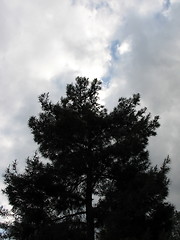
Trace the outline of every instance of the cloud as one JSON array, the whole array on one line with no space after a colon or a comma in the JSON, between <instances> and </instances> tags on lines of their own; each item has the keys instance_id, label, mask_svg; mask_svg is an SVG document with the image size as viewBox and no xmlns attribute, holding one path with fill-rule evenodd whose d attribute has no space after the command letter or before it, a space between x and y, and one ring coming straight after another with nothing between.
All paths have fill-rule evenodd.
<instances>
[{"instance_id":1,"label":"cloud","mask_svg":"<svg viewBox=\"0 0 180 240\"><path fill-rule=\"evenodd\" d=\"M178 209L180 208L178 197L180 197L180 185L179 187L180 178L178 172L180 167L179 160L179 141L178 141L180 129L179 122L179 104L180 100L179 79L180 73L179 69L180 53L180 40L179 23L180 3L170 4L167 0L165 4L169 11L164 14L164 6L158 9L159 11L155 8L154 12L149 11L145 14L141 11L133 11L129 9L124 20L124 25L118 28L115 37L117 42L123 43L127 38L131 40L131 51L126 52L124 56L119 55L115 60L111 62L110 68L111 82L106 90L107 94L105 96L107 104L109 107L116 102L119 96L129 96L135 93L140 92L142 99L142 103L147 106L150 112L154 115L160 115L160 119L161 127L158 131L158 137L150 139L150 150L152 161L159 164L169 153L172 160L172 168L170 176L172 184L170 188L171 192L170 199L174 202ZM113 55L117 55L119 47L115 49Z\"/></svg>"},{"instance_id":2,"label":"cloud","mask_svg":"<svg viewBox=\"0 0 180 240\"><path fill-rule=\"evenodd\" d=\"M122 55L130 51L131 51L130 42L129 41L126 41L122 42L122 44L118 47L118 51L120 55Z\"/></svg>"},{"instance_id":3,"label":"cloud","mask_svg":"<svg viewBox=\"0 0 180 240\"><path fill-rule=\"evenodd\" d=\"M172 183L170 197L179 209L178 197L180 192L178 168L180 167L178 161L179 151L178 143L179 121L179 67L180 41L179 21L180 3L176 0L169 1L155 0L148 1L142 0L69 0L65 1L35 0L28 1L18 0L8 0L0 2L0 29L1 33L0 46L0 137L1 175L5 169L14 159L18 159L21 168L23 168L24 160L28 155L32 156L34 151L37 147L33 142L32 136L27 126L27 121L31 115L36 115L40 111L38 103L37 96L44 92L50 92L50 98L56 101L65 93L66 84L73 81L77 75L91 78L98 78L103 80L103 90L101 94L102 100L110 110L117 104L117 99L121 96L130 96L134 93L140 92L143 104L155 115L160 115L161 127L158 131L158 136L149 141L152 160L156 163L160 163L167 154L171 154L172 162L172 169L171 173Z\"/></svg>"}]
</instances>

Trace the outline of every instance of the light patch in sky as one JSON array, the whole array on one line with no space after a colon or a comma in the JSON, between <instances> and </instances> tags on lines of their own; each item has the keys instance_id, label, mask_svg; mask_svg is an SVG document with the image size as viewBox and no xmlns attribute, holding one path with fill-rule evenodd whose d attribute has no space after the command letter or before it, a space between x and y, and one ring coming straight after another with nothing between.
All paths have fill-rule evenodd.
<instances>
[{"instance_id":1,"label":"light patch in sky","mask_svg":"<svg viewBox=\"0 0 180 240\"><path fill-rule=\"evenodd\" d=\"M13 147L14 144L12 139L10 139L6 137L7 138L0 138L1 143L2 147L7 148L7 150Z\"/></svg>"},{"instance_id":2,"label":"light patch in sky","mask_svg":"<svg viewBox=\"0 0 180 240\"><path fill-rule=\"evenodd\" d=\"M131 51L131 46L129 41L126 41L122 42L122 44L118 47L118 51L120 55L122 55L126 53Z\"/></svg>"},{"instance_id":3,"label":"light patch in sky","mask_svg":"<svg viewBox=\"0 0 180 240\"><path fill-rule=\"evenodd\" d=\"M134 8L136 3L138 5L137 9L138 9L140 15L148 15L153 13L159 11L159 10L162 6L162 0L152 0L148 1L142 0L134 1L132 0L133 4L134 2L134 6L133 6Z\"/></svg>"}]
</instances>

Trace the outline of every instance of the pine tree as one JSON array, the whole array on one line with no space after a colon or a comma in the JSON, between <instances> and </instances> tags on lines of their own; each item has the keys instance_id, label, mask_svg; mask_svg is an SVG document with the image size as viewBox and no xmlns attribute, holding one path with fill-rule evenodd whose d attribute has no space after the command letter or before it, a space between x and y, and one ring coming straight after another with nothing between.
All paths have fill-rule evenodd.
<instances>
[{"instance_id":1,"label":"pine tree","mask_svg":"<svg viewBox=\"0 0 180 240\"><path fill-rule=\"evenodd\" d=\"M74 233L80 230L78 237L83 236L86 240L95 240L95 229L99 227L101 239L113 239L111 235L117 232L117 239L135 239L146 234L157 237L153 239L160 239L160 234L155 230L156 220L161 226L161 233L170 231L164 224L164 219L158 217L156 213L160 212L170 224L173 207L165 202L168 192L168 180L167 176L169 160L166 160L160 169L151 166L147 147L149 137L156 135L156 130L159 126L158 117L152 119L150 114L146 113L146 108L139 108L140 98L138 93L131 98L120 98L117 106L109 114L105 107L99 104L99 92L101 88L101 82L95 79L91 82L86 78L77 77L75 83L67 85L66 97L62 97L56 104L50 102L48 94L42 94L39 98L42 110L38 116L29 118L29 126L34 136L34 141L38 144L40 153L49 163L45 163L36 155L32 160L28 158L25 173L19 174L15 163L13 170L8 169L5 175L6 188L4 191L7 195L17 217L16 225L20 224L20 232L25 228L23 224L27 224L27 229L24 233L24 239L38 229L42 231L43 226L53 226L59 224L65 224L67 229L71 229ZM139 228L134 226L135 221L139 221ZM98 199L95 207L93 198ZM68 236L63 235L62 239L68 239Z\"/></svg>"}]
</instances>

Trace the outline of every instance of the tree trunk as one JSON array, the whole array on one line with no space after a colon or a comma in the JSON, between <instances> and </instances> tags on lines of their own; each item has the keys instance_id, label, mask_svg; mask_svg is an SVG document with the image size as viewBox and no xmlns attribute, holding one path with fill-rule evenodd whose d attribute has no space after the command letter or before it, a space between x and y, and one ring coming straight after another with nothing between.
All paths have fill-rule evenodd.
<instances>
[{"instance_id":1,"label":"tree trunk","mask_svg":"<svg viewBox=\"0 0 180 240\"><path fill-rule=\"evenodd\" d=\"M88 170L90 170L88 174L87 175L87 181L86 198L86 213L87 229L87 240L94 240L94 218L93 214L92 197L92 191L93 193L92 184L92 174L91 169Z\"/></svg>"}]
</instances>

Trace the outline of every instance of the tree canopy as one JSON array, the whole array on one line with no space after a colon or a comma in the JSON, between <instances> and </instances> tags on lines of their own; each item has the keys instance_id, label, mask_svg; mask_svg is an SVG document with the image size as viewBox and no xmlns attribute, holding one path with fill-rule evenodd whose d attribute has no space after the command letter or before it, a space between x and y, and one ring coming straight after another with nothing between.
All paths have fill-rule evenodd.
<instances>
[{"instance_id":1,"label":"tree canopy","mask_svg":"<svg viewBox=\"0 0 180 240\"><path fill-rule=\"evenodd\" d=\"M96 235L102 240L152 240L169 239L172 228L172 218L174 209L172 205L166 201L168 194L169 180L167 176L170 160L168 156L164 161L161 167L152 166L147 149L149 138L156 135L156 131L159 126L159 116L152 118L145 108L140 108L140 95L136 94L129 98L120 98L116 107L110 112L99 103L99 93L102 83L96 79L90 82L88 78L77 77L75 83L68 84L66 90L66 96L56 103L49 100L49 94L43 94L38 98L42 109L38 116L32 116L29 120L29 126L34 137L34 141L38 144L39 148L34 157L26 159L26 166L23 173L18 173L16 161L5 173L5 181L6 187L3 192L8 196L15 218L11 231L13 236L17 239L80 239L94 240Z\"/></svg>"}]
</instances>

